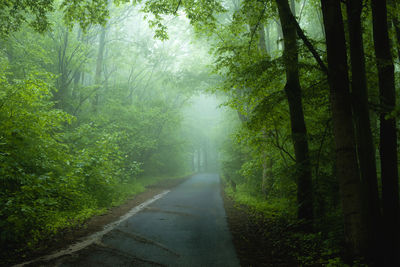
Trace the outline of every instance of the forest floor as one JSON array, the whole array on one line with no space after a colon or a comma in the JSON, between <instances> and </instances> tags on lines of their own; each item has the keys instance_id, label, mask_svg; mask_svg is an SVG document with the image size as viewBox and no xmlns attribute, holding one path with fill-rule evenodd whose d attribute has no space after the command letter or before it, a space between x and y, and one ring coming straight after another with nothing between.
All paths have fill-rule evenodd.
<instances>
[{"instance_id":1,"label":"forest floor","mask_svg":"<svg viewBox=\"0 0 400 267\"><path fill-rule=\"evenodd\" d=\"M301 266L298 256L303 253L297 248L300 244L293 239L293 236L296 232L295 226L285 223L287 222L274 219L269 219L245 205L236 203L231 197L227 195L222 186L221 191L224 201L225 210L227 215L228 224L233 238L233 241L241 266L251 266L255 267L262 266ZM321 266L312 264L312 266Z\"/></svg>"},{"instance_id":2,"label":"forest floor","mask_svg":"<svg viewBox=\"0 0 400 267\"><path fill-rule=\"evenodd\" d=\"M42 241L37 247L39 248L31 252L25 253L25 255L9 255L8 264L15 264L20 262L32 260L59 250L63 249L85 237L102 230L107 225L115 221L135 207L149 199L163 192L164 191L175 187L192 176L188 176L182 178L164 179L154 184L147 186L145 191L135 195L130 198L124 203L121 205L110 208L105 213L94 216L80 225L74 228L65 229L51 239Z\"/></svg>"},{"instance_id":3,"label":"forest floor","mask_svg":"<svg viewBox=\"0 0 400 267\"><path fill-rule=\"evenodd\" d=\"M235 203L230 197L226 195L223 189L222 190L223 198L229 226L233 239L233 241L241 266L296 266L296 262L287 257L284 251L281 251L281 255L278 256L273 254L275 250L272 240L266 239L264 233L268 230L268 226L262 223L262 219L251 212L249 210L247 206Z\"/></svg>"}]
</instances>

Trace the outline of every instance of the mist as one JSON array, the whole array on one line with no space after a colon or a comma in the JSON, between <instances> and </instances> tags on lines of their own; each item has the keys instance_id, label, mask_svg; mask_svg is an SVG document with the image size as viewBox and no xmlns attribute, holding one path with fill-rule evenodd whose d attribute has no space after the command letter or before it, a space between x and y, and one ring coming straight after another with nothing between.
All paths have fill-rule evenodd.
<instances>
[{"instance_id":1,"label":"mist","mask_svg":"<svg viewBox=\"0 0 400 267\"><path fill-rule=\"evenodd\" d=\"M398 125L400 111L395 99L399 95L400 25L400 7L396 1L280 0L87 0L77 1L57 0L21 1L0 1L0 185L0 265L93 266L148 266L320 266L400 266L400 215Z\"/></svg>"}]
</instances>

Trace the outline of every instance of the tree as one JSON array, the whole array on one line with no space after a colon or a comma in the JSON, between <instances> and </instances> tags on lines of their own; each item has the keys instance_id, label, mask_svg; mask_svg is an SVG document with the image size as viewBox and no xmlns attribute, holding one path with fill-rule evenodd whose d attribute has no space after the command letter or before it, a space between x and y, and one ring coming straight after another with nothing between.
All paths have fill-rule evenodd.
<instances>
[{"instance_id":1,"label":"tree","mask_svg":"<svg viewBox=\"0 0 400 267\"><path fill-rule=\"evenodd\" d=\"M395 47L397 48L397 52L398 60L400 60L400 23L398 13L398 6L396 1L394 0L389 0L388 3L388 7L389 7L391 12L389 12L390 16L388 23L394 27L395 32L395 36L394 38L397 42L394 43L396 44ZM393 23L390 23L390 19L391 21Z\"/></svg>"},{"instance_id":2,"label":"tree","mask_svg":"<svg viewBox=\"0 0 400 267\"><path fill-rule=\"evenodd\" d=\"M94 112L97 112L97 110L99 103L99 89L102 87L101 82L103 66L104 57L104 53L106 41L106 27L102 27L100 31L99 41L99 45L98 50L96 62L95 77L95 85L99 87L96 91L93 102L93 108Z\"/></svg>"},{"instance_id":3,"label":"tree","mask_svg":"<svg viewBox=\"0 0 400 267\"><path fill-rule=\"evenodd\" d=\"M0 174L2 185L0 196L0 226L2 230L0 243L2 264L9 265L10 255L22 256L16 252L23 251L24 255L44 240L49 239L63 229L79 224L91 216L113 205L117 205L149 183L145 176L180 175L187 171L187 165L184 159L188 151L188 137L183 135L180 125L184 105L199 85L206 83L203 61L204 57L178 58L174 56L175 51L190 48L190 31L175 40L161 44L152 39L153 32L145 27L139 27L137 22L143 20L138 11L127 19L125 10L111 9L119 19L118 24L109 22L107 30L108 37L99 42L108 49L98 49L96 38L101 36L100 27L88 27L85 32L79 28L68 29L61 21L62 13L56 12L48 17L53 29L41 34L23 24L19 27L19 31L0 39ZM101 99L94 114L90 101L96 92ZM175 21L176 31L181 31L183 25ZM137 29L139 34L132 34L128 29ZM99 86L108 86L107 90L98 90ZM144 77L135 78L139 73L145 73ZM129 67L136 68L130 73Z\"/></svg>"},{"instance_id":4,"label":"tree","mask_svg":"<svg viewBox=\"0 0 400 267\"><path fill-rule=\"evenodd\" d=\"M40 0L36 1L24 0L19 1L2 1L0 4L0 9L4 11L0 14L0 35L6 36L12 32L18 31L23 24L27 23L36 31L43 33L51 28L51 23L49 20L49 14L55 11L59 8L63 11L64 16L64 20L68 26L72 27L74 22L78 22L83 29L86 30L90 24L104 24L109 13L107 6L108 0L92 1L87 0L83 1L63 1L60 3L54 0ZM130 2L125 0L117 0L114 2L119 3Z\"/></svg>"},{"instance_id":5,"label":"tree","mask_svg":"<svg viewBox=\"0 0 400 267\"><path fill-rule=\"evenodd\" d=\"M296 172L295 177L297 184L298 218L306 221L308 231L311 227L313 219L313 200L312 187L311 166L310 162L306 127L303 112L301 90L299 74L298 53L297 44L296 27L290 19L291 11L287 0L277 0L276 2L278 7L280 20L281 21L284 43L283 59L286 71L286 81L285 90L289 105L292 137L296 161Z\"/></svg>"},{"instance_id":6,"label":"tree","mask_svg":"<svg viewBox=\"0 0 400 267\"><path fill-rule=\"evenodd\" d=\"M330 97L336 150L336 159L337 175L339 182L344 223L345 237L347 245L352 255L365 256L368 250L368 231L367 222L364 214L365 210L361 187L359 170L356 153L356 145L353 125L349 84L345 36L340 1L336 0L321 0L326 40L330 93Z\"/></svg>"},{"instance_id":7,"label":"tree","mask_svg":"<svg viewBox=\"0 0 400 267\"><path fill-rule=\"evenodd\" d=\"M350 47L351 73L352 104L355 127L357 152L364 193L364 198L367 204L369 228L369 232L374 234L371 238L370 244L376 244L375 247L371 247L368 255L375 257L380 248L379 244L380 232L380 222L381 218L380 203L378 192L377 176L375 154L375 149L372 136L368 102L368 95L365 62L364 48L362 34L361 18L362 6L362 0L358 1L347 1L347 12Z\"/></svg>"},{"instance_id":8,"label":"tree","mask_svg":"<svg viewBox=\"0 0 400 267\"><path fill-rule=\"evenodd\" d=\"M382 190L383 218L383 228L385 232L385 239L387 243L385 250L386 255L385 260L386 266L399 264L400 260L398 255L399 245L400 230L398 229L400 212L399 201L398 169L396 121L392 113L396 104L396 94L393 62L387 24L387 13L386 0L371 0L373 23L373 32L376 61L378 71L380 106L381 111L380 116L380 152L381 168Z\"/></svg>"}]
</instances>

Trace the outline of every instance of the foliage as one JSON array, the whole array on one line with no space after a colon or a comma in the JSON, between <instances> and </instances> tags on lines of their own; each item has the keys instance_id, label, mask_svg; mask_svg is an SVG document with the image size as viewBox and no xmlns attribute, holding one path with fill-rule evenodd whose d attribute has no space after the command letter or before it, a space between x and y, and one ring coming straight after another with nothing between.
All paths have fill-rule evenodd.
<instances>
[{"instance_id":1,"label":"foliage","mask_svg":"<svg viewBox=\"0 0 400 267\"><path fill-rule=\"evenodd\" d=\"M275 262L284 261L286 265L315 266L323 265L332 266L345 266L341 258L339 257L340 253L338 242L342 240L337 240L338 236L326 236L324 232L308 233L304 233L301 229L301 223L295 219L296 208L286 199L271 198L267 200L261 195L255 195L254 190L245 185L238 186L236 192L233 192L231 187L224 188L228 196L234 199L237 207L245 212L249 218L246 221L246 227L252 227L248 231L252 233L256 232L257 237L251 242L256 242L265 249L266 258L272 257Z\"/></svg>"},{"instance_id":2,"label":"foliage","mask_svg":"<svg viewBox=\"0 0 400 267\"><path fill-rule=\"evenodd\" d=\"M228 13L222 15L214 30L210 28L209 38L213 44L211 52L214 58L214 72L224 78L215 88L214 92L224 92L227 96L226 105L237 111L238 126L233 130L234 134L225 139L222 151L222 172L229 186L228 192L239 203L247 205L269 219L278 221L281 217L300 227L302 222L296 220L297 210L296 163L292 143L289 110L284 90L285 82L285 71L282 60L282 47L280 43L279 20L273 0L262 5L255 1L239 1L239 6L233 0L226 5L232 4ZM324 262L343 253L343 232L339 201L338 186L335 174L334 155L331 119L326 76L318 70L306 47L299 42L299 57L303 107L306 122L312 168L314 213L314 231L319 234L308 234L294 232L294 236L288 237L289 243L293 244L292 251L299 254L294 256L303 266ZM311 7L306 5L298 8L302 12L302 21L309 23L314 22L313 26L306 24L305 29L313 37L312 44L323 52L325 48L321 41L320 23L311 14Z\"/></svg>"},{"instance_id":3,"label":"foliage","mask_svg":"<svg viewBox=\"0 0 400 267\"><path fill-rule=\"evenodd\" d=\"M10 246L15 250L34 246L40 240L123 201L130 195L143 190L155 176L172 176L190 171L217 170L218 166L229 187L226 192L240 203L250 206L260 216L273 221L277 236L292 226L300 228L302 222L297 220L297 165L294 153L290 113L285 89L286 67L283 61L283 35L275 1L157 0L152 1L100 0L87 1L22 0L0 2L0 177L3 189L0 193L1 244ZM301 95L297 96L302 102L312 172L314 219L312 233L294 230L284 236L282 246L290 247L294 258L302 265L325 264L332 266L344 264L342 259L344 234L341 210L332 118L327 78L309 51L311 46L319 59L326 65L325 31L319 1L290 1L298 26L310 42L306 45L298 39ZM362 21L370 109L374 142L378 146L380 111L377 72L373 50L371 9L363 8ZM219 117L205 105L210 112L188 107L189 98L206 89L222 99L226 117ZM396 1L389 1L390 36L398 51L399 28ZM152 30L148 30L141 23L146 18ZM388 117L398 118L398 107ZM128 2L136 6L117 6ZM397 68L394 77L400 78ZM187 22L194 26L187 30Z\"/></svg>"},{"instance_id":4,"label":"foliage","mask_svg":"<svg viewBox=\"0 0 400 267\"><path fill-rule=\"evenodd\" d=\"M190 37L181 43L172 42L163 44L153 40L151 30L138 28L138 34L127 34L126 28L139 23L143 17L136 10L133 16L123 17L130 12L128 8L111 7L115 19L123 18L117 23L111 19L106 27L103 62L99 62L102 29L85 23L92 22L104 23L108 12L107 1L66 1L61 5L65 12L48 13L54 9L55 2L49 1L35 3L47 16L39 14L42 24L33 30L23 25L24 17L12 29L5 26L0 44L0 176L2 187L0 194L1 259L11 255L20 256L67 228L73 227L142 191L149 185L167 177L180 176L189 172L189 137L181 130L182 110L188 100L197 89L200 78L205 73L197 72L200 61L194 57L190 65L169 55L180 45L189 45ZM63 18L71 22L85 15L87 19L80 21L82 28L64 25ZM51 24L53 30L40 34L34 30L43 31ZM37 12L27 5L23 5L24 9ZM101 68L100 75L96 68L99 64ZM15 30L20 30L12 34L6 34ZM98 74L99 80L93 79Z\"/></svg>"},{"instance_id":5,"label":"foliage","mask_svg":"<svg viewBox=\"0 0 400 267\"><path fill-rule=\"evenodd\" d=\"M99 24L104 25L109 15L109 0L94 0L76 1L42 0L31 1L29 0L23 0L21 1L2 1L0 4L0 10L2 10L0 17L0 35L6 36L11 33L17 31L26 23L36 31L42 33L51 29L52 23L49 17L50 14L58 10L62 10L65 23L71 28L76 21L85 31L91 24ZM114 2L118 5L124 3L131 2L127 0L115 0Z\"/></svg>"}]
</instances>

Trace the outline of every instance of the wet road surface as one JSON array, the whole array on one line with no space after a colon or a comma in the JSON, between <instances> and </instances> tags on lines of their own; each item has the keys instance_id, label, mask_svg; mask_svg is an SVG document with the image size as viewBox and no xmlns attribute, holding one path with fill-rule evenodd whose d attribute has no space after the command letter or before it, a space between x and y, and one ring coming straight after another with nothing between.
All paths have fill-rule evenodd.
<instances>
[{"instance_id":1,"label":"wet road surface","mask_svg":"<svg viewBox=\"0 0 400 267\"><path fill-rule=\"evenodd\" d=\"M162 198L154 202L133 216L127 219L103 236L95 243L71 255L67 255L53 263L59 266L67 267L78 266L192 266L240 266L233 246L220 193L220 184L218 174L197 174L172 190Z\"/></svg>"}]
</instances>

